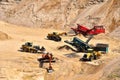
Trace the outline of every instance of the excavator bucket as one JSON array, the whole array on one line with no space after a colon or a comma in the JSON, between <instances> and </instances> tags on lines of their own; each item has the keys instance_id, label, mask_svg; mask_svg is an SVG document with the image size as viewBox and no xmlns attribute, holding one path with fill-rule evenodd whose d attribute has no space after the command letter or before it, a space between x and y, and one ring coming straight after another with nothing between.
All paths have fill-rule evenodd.
<instances>
[{"instance_id":1,"label":"excavator bucket","mask_svg":"<svg viewBox=\"0 0 120 80\"><path fill-rule=\"evenodd\" d=\"M49 73L51 73L55 70L51 69L47 69L48 74Z\"/></svg>"},{"instance_id":2,"label":"excavator bucket","mask_svg":"<svg viewBox=\"0 0 120 80\"><path fill-rule=\"evenodd\" d=\"M54 71L51 65L51 62L49 65L49 68L47 68L47 72L50 73L52 73Z\"/></svg>"}]
</instances>

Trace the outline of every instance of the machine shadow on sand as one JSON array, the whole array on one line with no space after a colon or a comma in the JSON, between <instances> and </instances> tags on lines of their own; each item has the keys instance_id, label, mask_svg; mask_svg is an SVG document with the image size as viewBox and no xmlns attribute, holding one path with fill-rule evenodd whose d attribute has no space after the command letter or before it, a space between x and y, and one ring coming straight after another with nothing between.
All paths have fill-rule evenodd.
<instances>
[{"instance_id":1,"label":"machine shadow on sand","mask_svg":"<svg viewBox=\"0 0 120 80\"><path fill-rule=\"evenodd\" d=\"M77 53L67 53L69 54L64 54L66 57L71 58L77 58L81 56L77 55Z\"/></svg>"},{"instance_id":2,"label":"machine shadow on sand","mask_svg":"<svg viewBox=\"0 0 120 80\"><path fill-rule=\"evenodd\" d=\"M75 51L73 52L78 52L78 51L74 49L67 45L64 45L59 47L58 46L58 50L64 50L62 49L68 50Z\"/></svg>"},{"instance_id":3,"label":"machine shadow on sand","mask_svg":"<svg viewBox=\"0 0 120 80\"><path fill-rule=\"evenodd\" d=\"M44 52L40 51L42 52L33 53L35 52L27 52L25 53L37 54L42 54ZM26 52L20 49L16 51L18 51L23 53Z\"/></svg>"}]
</instances>

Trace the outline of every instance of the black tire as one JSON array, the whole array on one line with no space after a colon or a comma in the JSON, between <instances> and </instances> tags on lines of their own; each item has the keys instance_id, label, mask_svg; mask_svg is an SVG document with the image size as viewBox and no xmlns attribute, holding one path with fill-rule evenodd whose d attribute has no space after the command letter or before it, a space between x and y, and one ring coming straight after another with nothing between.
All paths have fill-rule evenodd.
<instances>
[{"instance_id":1,"label":"black tire","mask_svg":"<svg viewBox=\"0 0 120 80\"><path fill-rule=\"evenodd\" d=\"M84 54L83 57L86 58L87 58L87 54Z\"/></svg>"},{"instance_id":2,"label":"black tire","mask_svg":"<svg viewBox=\"0 0 120 80\"><path fill-rule=\"evenodd\" d=\"M47 36L47 37L50 41L52 38L51 36Z\"/></svg>"},{"instance_id":3,"label":"black tire","mask_svg":"<svg viewBox=\"0 0 120 80\"><path fill-rule=\"evenodd\" d=\"M34 53L34 49L33 51L31 48L30 53Z\"/></svg>"},{"instance_id":4,"label":"black tire","mask_svg":"<svg viewBox=\"0 0 120 80\"><path fill-rule=\"evenodd\" d=\"M92 61L93 59L93 57L91 55L89 58L89 61Z\"/></svg>"},{"instance_id":5,"label":"black tire","mask_svg":"<svg viewBox=\"0 0 120 80\"><path fill-rule=\"evenodd\" d=\"M25 50L26 49L22 48L22 51L25 52Z\"/></svg>"},{"instance_id":6,"label":"black tire","mask_svg":"<svg viewBox=\"0 0 120 80\"><path fill-rule=\"evenodd\" d=\"M26 48L23 49L25 50L23 51L28 52L28 49Z\"/></svg>"},{"instance_id":7,"label":"black tire","mask_svg":"<svg viewBox=\"0 0 120 80\"><path fill-rule=\"evenodd\" d=\"M97 60L97 56L95 55L94 54L94 59Z\"/></svg>"}]
</instances>

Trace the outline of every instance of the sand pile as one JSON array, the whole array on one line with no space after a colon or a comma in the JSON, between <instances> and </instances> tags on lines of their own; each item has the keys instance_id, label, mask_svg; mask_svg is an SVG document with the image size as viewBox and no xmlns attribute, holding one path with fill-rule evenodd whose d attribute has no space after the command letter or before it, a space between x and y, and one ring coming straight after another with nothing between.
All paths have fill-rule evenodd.
<instances>
[{"instance_id":1,"label":"sand pile","mask_svg":"<svg viewBox=\"0 0 120 80\"><path fill-rule=\"evenodd\" d=\"M5 33L0 31L0 40L5 40L10 39L12 38Z\"/></svg>"}]
</instances>

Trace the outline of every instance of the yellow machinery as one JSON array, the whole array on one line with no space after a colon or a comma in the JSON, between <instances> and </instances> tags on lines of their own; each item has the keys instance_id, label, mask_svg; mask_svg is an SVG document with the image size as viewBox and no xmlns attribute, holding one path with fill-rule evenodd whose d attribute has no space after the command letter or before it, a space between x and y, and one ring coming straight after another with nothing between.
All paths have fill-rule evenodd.
<instances>
[{"instance_id":1,"label":"yellow machinery","mask_svg":"<svg viewBox=\"0 0 120 80\"><path fill-rule=\"evenodd\" d=\"M47 37L49 40L60 41L61 41L62 38L55 32L51 33L53 34L48 34Z\"/></svg>"},{"instance_id":2,"label":"yellow machinery","mask_svg":"<svg viewBox=\"0 0 120 80\"><path fill-rule=\"evenodd\" d=\"M100 58L101 54L101 52L97 51L93 51L93 49L88 49L88 53L84 54L81 60L84 61L90 61L95 60Z\"/></svg>"},{"instance_id":3,"label":"yellow machinery","mask_svg":"<svg viewBox=\"0 0 120 80\"><path fill-rule=\"evenodd\" d=\"M31 42L26 42L25 44L21 46L21 50L24 52L26 52L37 53L40 49L40 47L38 46L33 46Z\"/></svg>"}]
</instances>

